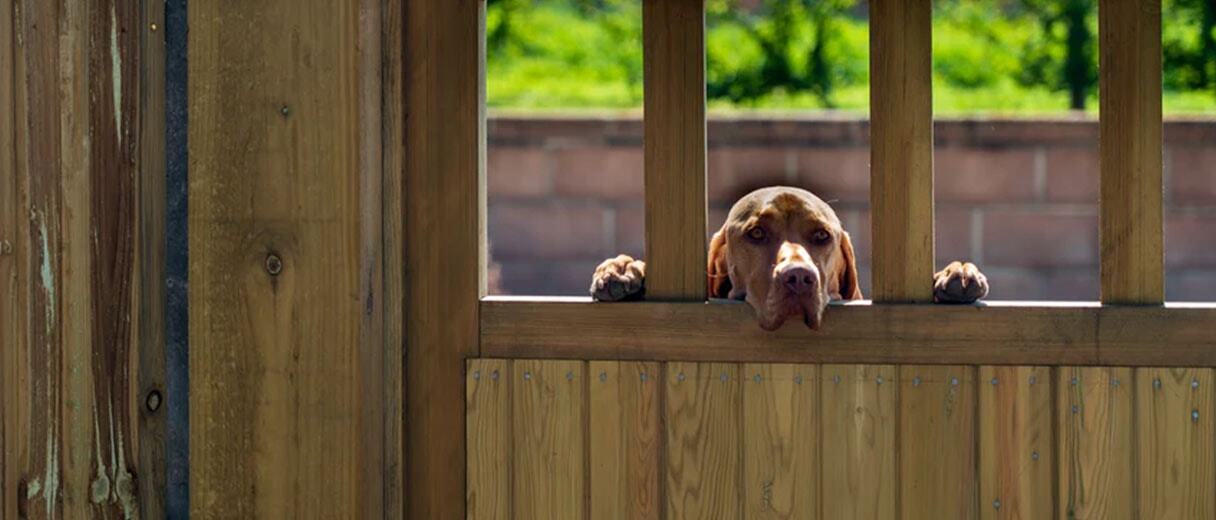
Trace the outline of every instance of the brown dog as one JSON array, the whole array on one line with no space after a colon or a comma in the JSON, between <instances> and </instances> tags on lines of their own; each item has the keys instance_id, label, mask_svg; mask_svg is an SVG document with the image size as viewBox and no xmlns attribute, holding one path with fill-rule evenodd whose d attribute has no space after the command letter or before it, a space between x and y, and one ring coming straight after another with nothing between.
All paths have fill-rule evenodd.
<instances>
[{"instance_id":1,"label":"brown dog","mask_svg":"<svg viewBox=\"0 0 1216 520\"><path fill-rule=\"evenodd\" d=\"M812 329L818 329L825 308L830 300L862 300L852 244L838 217L829 205L806 190L789 187L770 187L754 191L736 202L720 230L715 233L710 243L707 270L710 297L744 300L755 310L760 326L768 331L778 329L789 316L799 316ZM589 290L597 301L640 300L644 294L645 263L625 255L603 261L597 268ZM934 276L934 298L939 303L971 303L987 295L988 284L985 276L971 263L953 262Z\"/></svg>"}]
</instances>

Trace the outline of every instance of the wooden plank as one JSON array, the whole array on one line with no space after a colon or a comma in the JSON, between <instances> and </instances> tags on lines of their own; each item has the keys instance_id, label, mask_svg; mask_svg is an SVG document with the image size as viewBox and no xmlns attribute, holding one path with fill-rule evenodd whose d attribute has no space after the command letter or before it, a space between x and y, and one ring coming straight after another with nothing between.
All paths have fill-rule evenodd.
<instances>
[{"instance_id":1,"label":"wooden plank","mask_svg":"<svg viewBox=\"0 0 1216 520\"><path fill-rule=\"evenodd\" d=\"M823 518L894 518L896 513L897 473L896 447L897 431L897 366L824 365L821 370L820 386L822 413L821 432L822 466L827 472L822 480ZM885 384L878 384L880 378Z\"/></svg>"},{"instance_id":2,"label":"wooden plank","mask_svg":"<svg viewBox=\"0 0 1216 520\"><path fill-rule=\"evenodd\" d=\"M818 518L820 504L819 408L818 367L814 365L766 364L747 364L742 366L743 404L744 517L749 518Z\"/></svg>"},{"instance_id":3,"label":"wooden plank","mask_svg":"<svg viewBox=\"0 0 1216 520\"><path fill-rule=\"evenodd\" d=\"M1050 367L1002 367L984 366L979 368L978 394L979 400L979 510L981 518L1050 518L1055 510L1054 420L1053 377Z\"/></svg>"},{"instance_id":4,"label":"wooden plank","mask_svg":"<svg viewBox=\"0 0 1216 520\"><path fill-rule=\"evenodd\" d=\"M899 501L901 518L927 518L943 516L953 518L973 518L978 516L976 473L976 395L975 368L960 366L901 366L899 374Z\"/></svg>"},{"instance_id":5,"label":"wooden plank","mask_svg":"<svg viewBox=\"0 0 1216 520\"><path fill-rule=\"evenodd\" d=\"M1135 386L1132 369L1123 368L1092 368L1068 367L1057 370L1056 386L1057 404L1058 485L1057 518L1134 518L1136 513L1134 434L1133 397Z\"/></svg>"},{"instance_id":6,"label":"wooden plank","mask_svg":"<svg viewBox=\"0 0 1216 520\"><path fill-rule=\"evenodd\" d=\"M366 395L365 378L376 378L364 355L384 345L363 315L378 312L365 279L377 252L368 252L368 221L382 218L367 179L381 163L366 150L361 122L362 71L359 4L283 1L236 5L189 3L190 287L190 504L192 516L228 515L270 517L329 516L380 509L369 501L364 467L379 465L378 445L365 442L381 431L364 420L363 411L383 405L379 396ZM463 392L454 387L450 399L461 404ZM463 503L463 483L453 503ZM463 475L462 461L450 472Z\"/></svg>"},{"instance_id":7,"label":"wooden plank","mask_svg":"<svg viewBox=\"0 0 1216 520\"><path fill-rule=\"evenodd\" d=\"M576 361L520 360L512 363L512 452L514 459L512 467L512 518L586 518L587 514L587 399L587 368L585 363Z\"/></svg>"},{"instance_id":8,"label":"wooden plank","mask_svg":"<svg viewBox=\"0 0 1216 520\"><path fill-rule=\"evenodd\" d=\"M713 519L738 518L742 516L741 499L741 402L739 367L733 364L705 363L668 363L665 372L664 419L666 430L665 510L667 518L694 518Z\"/></svg>"},{"instance_id":9,"label":"wooden plank","mask_svg":"<svg viewBox=\"0 0 1216 520\"><path fill-rule=\"evenodd\" d=\"M1161 368L1136 368L1137 471L1139 518L1148 519L1193 518L1211 518L1216 516L1216 463L1213 442L1213 415L1216 411L1212 397L1214 380L1211 369Z\"/></svg>"},{"instance_id":10,"label":"wooden plank","mask_svg":"<svg viewBox=\"0 0 1216 520\"><path fill-rule=\"evenodd\" d=\"M1099 138L1100 190L1101 297L1105 303L1158 304L1164 300L1163 262L1162 113L1162 69L1161 0L1103 0L1099 3L1100 105Z\"/></svg>"},{"instance_id":11,"label":"wooden plank","mask_svg":"<svg viewBox=\"0 0 1216 520\"><path fill-rule=\"evenodd\" d=\"M538 300L491 298L481 302L482 354L508 358L542 357L546 358L828 363L887 363L1013 365L1216 366L1216 339L1209 326L1216 318L1216 309L1209 305L1168 305L1164 307L1101 307L1091 304L1070 305L1039 302L1024 303L996 302L976 306L833 304L827 311L822 329L814 333L794 323L770 334L757 327L752 309L742 303L630 303L596 304L581 300ZM628 333L621 333L621 323L629 323Z\"/></svg>"},{"instance_id":12,"label":"wooden plank","mask_svg":"<svg viewBox=\"0 0 1216 520\"><path fill-rule=\"evenodd\" d=\"M871 154L872 255L873 299L882 302L931 302L934 254L931 29L932 2L928 0L870 0Z\"/></svg>"},{"instance_id":13,"label":"wooden plank","mask_svg":"<svg viewBox=\"0 0 1216 520\"><path fill-rule=\"evenodd\" d=\"M480 0L456 0L441 2L405 2L404 106L409 111L405 121L404 231L405 247L405 367L407 484L407 516L413 518L464 517L465 478L464 415L461 388L465 358L478 355L478 300L485 292L485 232L484 25L484 2Z\"/></svg>"},{"instance_id":14,"label":"wooden plank","mask_svg":"<svg viewBox=\"0 0 1216 520\"><path fill-rule=\"evenodd\" d=\"M164 409L166 390L165 277L166 221L165 71L164 2L142 3L139 21L130 30L139 43L139 115L138 230L136 267L138 291L134 308L138 311L136 327L138 376L134 404L138 410L138 464L139 512L144 518L166 518L167 472L166 437L167 417Z\"/></svg>"},{"instance_id":15,"label":"wooden plank","mask_svg":"<svg viewBox=\"0 0 1216 520\"><path fill-rule=\"evenodd\" d=\"M24 300L23 265L18 259L28 256L19 225L21 203L19 193L22 187L17 175L17 130L19 110L16 97L14 75L17 64L15 49L17 28L14 22L14 4L12 0L0 0L0 293L11 296L0 298L0 341L6 346L0 350L0 518L17 518L19 483L24 466L21 447L27 444L23 431L29 423L24 411L25 380L17 378L24 364L20 359L24 354L23 304Z\"/></svg>"},{"instance_id":16,"label":"wooden plank","mask_svg":"<svg viewBox=\"0 0 1216 520\"><path fill-rule=\"evenodd\" d=\"M707 250L706 240L707 200L706 161L704 0L665 0L664 2L642 2L644 75L645 247L647 268L646 295L649 300L703 301L707 295L705 270Z\"/></svg>"},{"instance_id":17,"label":"wooden plank","mask_svg":"<svg viewBox=\"0 0 1216 520\"><path fill-rule=\"evenodd\" d=\"M606 361L589 363L590 409L589 415L590 515L591 519L656 519L660 517L662 504L659 489L659 469L662 463L662 438L660 430L660 400L663 371L659 363Z\"/></svg>"},{"instance_id":18,"label":"wooden plank","mask_svg":"<svg viewBox=\"0 0 1216 520\"><path fill-rule=\"evenodd\" d=\"M384 371L383 442L386 465L383 476L385 495L384 516L392 518L405 517L405 447L405 350L405 249L404 166L405 162L404 49L404 2L384 0L382 4L382 106L383 230L383 245Z\"/></svg>"},{"instance_id":19,"label":"wooden plank","mask_svg":"<svg viewBox=\"0 0 1216 520\"><path fill-rule=\"evenodd\" d=\"M468 466L467 517L472 520L491 519L505 520L511 517L512 409L512 369L510 360L474 359L469 361L466 385Z\"/></svg>"}]
</instances>

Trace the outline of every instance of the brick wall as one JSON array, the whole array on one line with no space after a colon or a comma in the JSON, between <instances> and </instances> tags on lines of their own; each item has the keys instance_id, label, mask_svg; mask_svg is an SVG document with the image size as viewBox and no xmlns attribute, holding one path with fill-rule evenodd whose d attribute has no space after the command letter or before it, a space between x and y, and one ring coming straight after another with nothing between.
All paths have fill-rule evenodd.
<instances>
[{"instance_id":1,"label":"brick wall","mask_svg":"<svg viewBox=\"0 0 1216 520\"><path fill-rule=\"evenodd\" d=\"M939 265L951 259L970 259L980 264L992 280L992 299L1094 300L1098 299L1097 124L1090 120L951 120L936 123L935 183L937 207L936 247ZM488 177L490 253L499 270L501 292L513 294L585 294L591 272L601 259L620 252L641 256L643 250L641 121L630 118L498 118L489 121ZM709 224L711 232L720 226L732 201L753 188L775 184L803 186L831 202L855 240L865 293L869 294L870 225L868 124L858 119L711 119L708 130ZM1165 169L1167 296L1170 300L1216 300L1216 121L1172 121L1165 124Z\"/></svg>"}]
</instances>

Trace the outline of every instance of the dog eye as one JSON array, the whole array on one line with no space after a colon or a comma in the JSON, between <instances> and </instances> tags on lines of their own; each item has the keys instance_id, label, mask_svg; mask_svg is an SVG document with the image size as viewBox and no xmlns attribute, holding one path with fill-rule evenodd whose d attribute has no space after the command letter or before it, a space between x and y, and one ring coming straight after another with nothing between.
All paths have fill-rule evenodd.
<instances>
[{"instance_id":1,"label":"dog eye","mask_svg":"<svg viewBox=\"0 0 1216 520\"><path fill-rule=\"evenodd\" d=\"M766 238L766 234L765 230L761 227L757 226L750 229L747 233L748 238L758 242L762 241Z\"/></svg>"},{"instance_id":2,"label":"dog eye","mask_svg":"<svg viewBox=\"0 0 1216 520\"><path fill-rule=\"evenodd\" d=\"M831 234L825 230L821 229L816 231L811 235L811 239L813 243L822 245L828 243L831 239Z\"/></svg>"}]
</instances>

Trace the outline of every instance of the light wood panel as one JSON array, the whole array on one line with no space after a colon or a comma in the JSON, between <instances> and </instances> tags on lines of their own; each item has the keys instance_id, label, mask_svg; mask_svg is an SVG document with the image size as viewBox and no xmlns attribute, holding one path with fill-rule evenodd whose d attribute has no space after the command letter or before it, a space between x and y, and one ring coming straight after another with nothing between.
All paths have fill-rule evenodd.
<instances>
[{"instance_id":1,"label":"light wood panel","mask_svg":"<svg viewBox=\"0 0 1216 520\"><path fill-rule=\"evenodd\" d=\"M975 368L958 366L901 366L899 373L899 491L900 517L909 519L942 517L957 518L972 518L977 516L976 433L976 407Z\"/></svg>"},{"instance_id":2,"label":"light wood panel","mask_svg":"<svg viewBox=\"0 0 1216 520\"><path fill-rule=\"evenodd\" d=\"M896 453L898 420L897 381L898 368L893 366L824 365L821 370L820 386L822 411L821 421L822 467L827 470L822 481L823 518L865 518L886 519L895 517L898 471Z\"/></svg>"},{"instance_id":3,"label":"light wood panel","mask_svg":"<svg viewBox=\"0 0 1216 520\"><path fill-rule=\"evenodd\" d=\"M602 361L589 363L589 414L590 518L595 519L656 519L660 517L663 504L660 494L660 470L663 466L660 398L663 386L663 369L660 363Z\"/></svg>"},{"instance_id":4,"label":"light wood panel","mask_svg":"<svg viewBox=\"0 0 1216 520\"><path fill-rule=\"evenodd\" d=\"M744 517L781 519L800 518L817 518L820 506L819 406L818 367L814 365L766 364L746 364L742 366L743 388L742 444L744 471Z\"/></svg>"},{"instance_id":5,"label":"light wood panel","mask_svg":"<svg viewBox=\"0 0 1216 520\"><path fill-rule=\"evenodd\" d=\"M505 520L511 517L512 439L512 362L508 360L474 359L469 362L466 379L466 413L468 429L467 448L467 517L471 520Z\"/></svg>"},{"instance_id":6,"label":"light wood panel","mask_svg":"<svg viewBox=\"0 0 1216 520\"><path fill-rule=\"evenodd\" d=\"M465 452L461 437L465 429L462 394L464 359L478 354L478 298L485 293L485 221L484 36L484 0L453 0L440 2L406 2L404 6L404 77L404 153L404 251L405 399L408 416L404 421L408 466L405 475L409 518L464 517L465 477Z\"/></svg>"},{"instance_id":7,"label":"light wood panel","mask_svg":"<svg viewBox=\"0 0 1216 520\"><path fill-rule=\"evenodd\" d=\"M585 518L587 510L587 451L587 389L586 364L578 361L553 361L522 360L512 363L512 476L512 518Z\"/></svg>"},{"instance_id":8,"label":"light wood panel","mask_svg":"<svg viewBox=\"0 0 1216 520\"><path fill-rule=\"evenodd\" d=\"M666 426L665 493L667 518L695 518L712 519L739 518L742 513L742 467L739 459L741 451L741 395L738 366L733 364L705 363L667 363L665 372L664 421Z\"/></svg>"},{"instance_id":9,"label":"light wood panel","mask_svg":"<svg viewBox=\"0 0 1216 520\"><path fill-rule=\"evenodd\" d=\"M1001 367L985 366L979 368L978 390L979 404L979 518L1050 518L1055 512L1054 496L1055 492L1053 375L1049 367Z\"/></svg>"},{"instance_id":10,"label":"light wood panel","mask_svg":"<svg viewBox=\"0 0 1216 520\"><path fill-rule=\"evenodd\" d=\"M1164 299L1163 265L1162 110L1162 73L1161 0L1100 0L1099 7L1100 140L1100 246L1101 297L1105 303L1160 304Z\"/></svg>"},{"instance_id":11,"label":"light wood panel","mask_svg":"<svg viewBox=\"0 0 1216 520\"><path fill-rule=\"evenodd\" d=\"M651 300L678 300L697 301L706 299L706 222L707 216L706 161L704 0L665 0L657 2L643 2L644 112L645 214L646 297Z\"/></svg>"},{"instance_id":12,"label":"light wood panel","mask_svg":"<svg viewBox=\"0 0 1216 520\"><path fill-rule=\"evenodd\" d=\"M190 311L190 504L192 516L228 515L253 517L332 516L356 511L369 516L384 515L379 472L383 467L382 427L372 418L383 413L378 353L382 351L378 277L380 247L379 136L363 120L379 91L377 60L370 58L365 21L378 15L361 10L358 2L280 2L232 5L189 3ZM461 363L452 370L450 400L457 424L463 424ZM444 469L463 477L462 457ZM463 478L452 502L463 505Z\"/></svg>"},{"instance_id":13,"label":"light wood panel","mask_svg":"<svg viewBox=\"0 0 1216 520\"><path fill-rule=\"evenodd\" d=\"M1216 466L1213 431L1213 375L1211 369L1182 369L1145 368L1136 371L1137 474L1139 515L1141 519L1210 518L1216 516Z\"/></svg>"},{"instance_id":14,"label":"light wood panel","mask_svg":"<svg viewBox=\"0 0 1216 520\"><path fill-rule=\"evenodd\" d=\"M385 494L384 516L405 517L406 462L405 457L406 440L405 375L405 254L405 155L404 54L405 2L384 2L381 16L383 40L381 44L382 54L382 122L383 208L383 284L384 332L383 397L384 401L383 440L385 467L382 484Z\"/></svg>"},{"instance_id":15,"label":"light wood panel","mask_svg":"<svg viewBox=\"0 0 1216 520\"><path fill-rule=\"evenodd\" d=\"M1057 390L1058 495L1057 516L1061 518L1096 519L1134 518L1136 509L1135 428L1133 398L1137 383L1130 368L1091 368L1069 367L1057 370L1056 386Z\"/></svg>"},{"instance_id":16,"label":"light wood panel","mask_svg":"<svg viewBox=\"0 0 1216 520\"><path fill-rule=\"evenodd\" d=\"M870 0L870 86L871 175L873 300L884 302L931 302L934 254L933 227L933 161L931 27L932 2L928 0Z\"/></svg>"}]
</instances>

